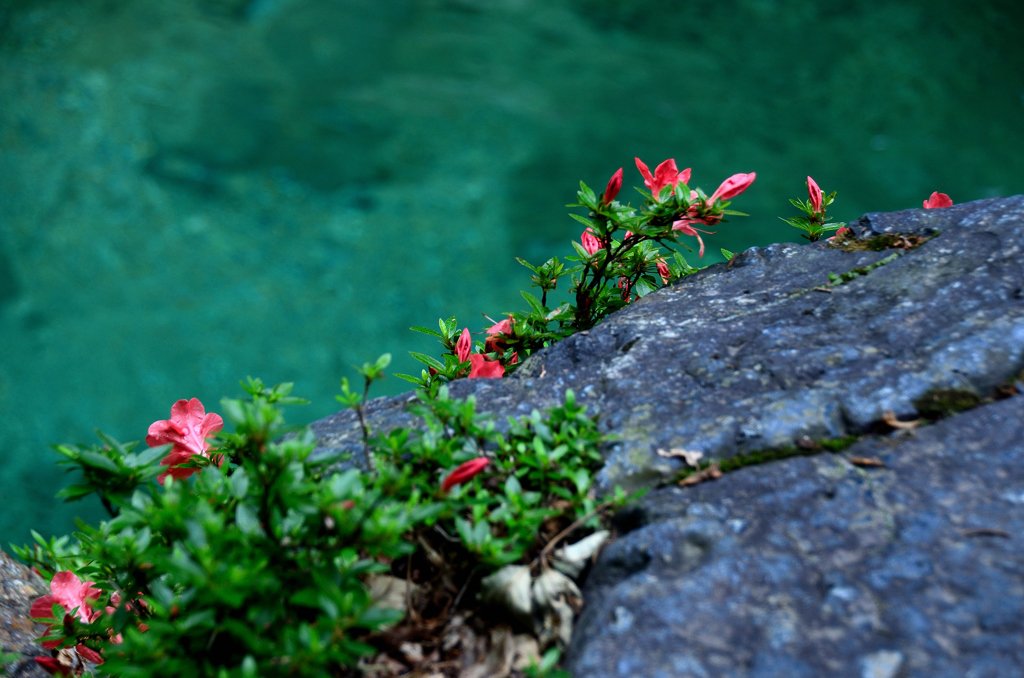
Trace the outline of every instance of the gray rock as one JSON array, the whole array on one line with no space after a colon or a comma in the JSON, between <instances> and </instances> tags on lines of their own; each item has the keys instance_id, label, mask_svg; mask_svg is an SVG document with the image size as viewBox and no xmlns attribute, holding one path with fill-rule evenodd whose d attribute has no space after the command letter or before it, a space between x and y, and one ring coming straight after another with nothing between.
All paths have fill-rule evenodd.
<instances>
[{"instance_id":1,"label":"gray rock","mask_svg":"<svg viewBox=\"0 0 1024 678\"><path fill-rule=\"evenodd\" d=\"M573 675L594 678L618 676L847 676L900 677L1024 676L1024 558L1019 543L1024 537L1024 506L1016 499L1024 489L1024 397L1015 397L967 412L916 431L862 440L842 454L825 454L742 468L713 483L656 490L643 501L639 528L610 544L601 555L583 592L587 603L567 661ZM856 456L880 459L886 468L858 468L847 461Z\"/></svg>"},{"instance_id":2,"label":"gray rock","mask_svg":"<svg viewBox=\"0 0 1024 678\"><path fill-rule=\"evenodd\" d=\"M42 580L30 570L0 551L0 650L21 654L21 659L6 667L8 676L19 678L41 677L50 675L31 659L35 656L49 656L50 652L44 649L34 641L43 635L44 625L33 623L29 618L29 610L33 601L50 592Z\"/></svg>"},{"instance_id":3,"label":"gray rock","mask_svg":"<svg viewBox=\"0 0 1024 678\"><path fill-rule=\"evenodd\" d=\"M851 226L863 238L895 233L933 237L918 249L846 252L823 243L801 246L786 243L746 250L731 265L717 264L642 299L586 333L580 333L532 356L513 377L501 380L462 380L451 385L454 396L475 396L481 409L506 417L553 405L569 387L602 418L602 427L621 438L610 450L600 478L601 488L650 486L673 476L681 467L679 460L658 457L657 448L684 447L716 459L789 444L801 437L824 438L873 431L888 409L903 417L917 416L916 400L941 388L986 397L997 384L1013 378L1024 368L1024 196L970 203L946 209L869 214ZM358 449L358 428L352 413L340 413L313 424L325 448ZM407 425L412 421L402 411L408 395L373 401L370 419L377 426ZM826 289L830 274L839 276L878 264L866 274Z\"/></svg>"}]
</instances>

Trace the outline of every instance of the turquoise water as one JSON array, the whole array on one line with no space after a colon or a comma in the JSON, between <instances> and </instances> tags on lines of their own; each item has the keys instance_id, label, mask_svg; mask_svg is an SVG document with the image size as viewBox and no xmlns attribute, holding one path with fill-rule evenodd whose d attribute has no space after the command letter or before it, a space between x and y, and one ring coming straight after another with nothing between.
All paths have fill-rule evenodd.
<instances>
[{"instance_id":1,"label":"turquoise water","mask_svg":"<svg viewBox=\"0 0 1024 678\"><path fill-rule=\"evenodd\" d=\"M580 178L599 189L618 166L626 166L626 187L642 183L631 162L636 154L653 164L672 156L709 192L731 173L756 171L759 179L734 205L752 216L725 224L708 240L709 253L799 238L776 217L793 215L787 198L804 196L804 177L810 173L826 191L837 190L836 218L918 206L935 189L959 202L1024 192L1024 55L1020 40L1022 3L745 0L639 2L603 0L0 0L0 499L0 545L27 540L30 526L46 534L73 530L72 516L99 519L98 503L60 504L51 498L64 482L48 443L91 441L96 426L122 440L137 439L180 398L198 397L213 411L246 374L295 384L314 404L291 413L295 421L310 421L334 411L338 379L354 374L348 366L392 351L397 372L417 370L407 350L433 351L432 341L405 329L453 314L477 331L485 319L524 305L517 294L528 278L512 258L571 254L568 242L581 229L564 214ZM404 391L404 382L389 377L376 393Z\"/></svg>"}]
</instances>

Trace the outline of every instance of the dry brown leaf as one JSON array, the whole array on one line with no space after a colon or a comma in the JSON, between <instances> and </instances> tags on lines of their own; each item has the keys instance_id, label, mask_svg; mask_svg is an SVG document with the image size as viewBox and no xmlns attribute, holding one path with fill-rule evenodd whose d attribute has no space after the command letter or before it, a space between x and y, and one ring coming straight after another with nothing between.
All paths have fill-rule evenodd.
<instances>
[{"instance_id":1,"label":"dry brown leaf","mask_svg":"<svg viewBox=\"0 0 1024 678\"><path fill-rule=\"evenodd\" d=\"M818 451L822 449L821 445L808 436L804 436L796 440L796 446L801 449L812 451Z\"/></svg>"},{"instance_id":2,"label":"dry brown leaf","mask_svg":"<svg viewBox=\"0 0 1024 678\"><path fill-rule=\"evenodd\" d=\"M887 410L882 417L884 423L895 429L906 430L915 428L920 425L921 421L920 419L908 422L903 422L898 420L893 410Z\"/></svg>"},{"instance_id":3,"label":"dry brown leaf","mask_svg":"<svg viewBox=\"0 0 1024 678\"><path fill-rule=\"evenodd\" d=\"M861 467L885 467L885 463L878 459L862 457L850 457L849 462L854 465Z\"/></svg>"},{"instance_id":4,"label":"dry brown leaf","mask_svg":"<svg viewBox=\"0 0 1024 678\"><path fill-rule=\"evenodd\" d=\"M680 448L671 448L670 450L658 449L657 451L658 455L668 458L682 458L688 466L695 468L699 467L699 461L703 456L703 452L687 450Z\"/></svg>"},{"instance_id":5,"label":"dry brown leaf","mask_svg":"<svg viewBox=\"0 0 1024 678\"><path fill-rule=\"evenodd\" d=\"M718 463L714 462L707 468L683 479L679 483L680 486L685 486L694 485L709 480L714 480L722 477L723 473L720 468Z\"/></svg>"}]
</instances>

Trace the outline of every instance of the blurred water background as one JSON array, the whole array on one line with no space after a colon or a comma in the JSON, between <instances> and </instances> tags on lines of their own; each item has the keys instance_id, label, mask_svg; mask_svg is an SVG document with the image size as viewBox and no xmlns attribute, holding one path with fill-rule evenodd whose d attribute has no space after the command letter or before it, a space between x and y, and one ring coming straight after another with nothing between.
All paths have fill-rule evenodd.
<instances>
[{"instance_id":1,"label":"blurred water background","mask_svg":"<svg viewBox=\"0 0 1024 678\"><path fill-rule=\"evenodd\" d=\"M48 443L92 441L95 426L122 440L141 439L177 398L199 397L213 411L245 375L290 382L314 404L291 412L292 421L307 422L335 411L338 380L352 365L390 351L397 371L418 371L407 350L436 353L433 340L406 330L453 314L472 328L524 304L518 294L528 277L513 259L569 254L581 227L564 215L580 178L600 190L615 168L626 166L626 190L642 183L631 162L636 154L652 165L672 156L709 192L731 173L756 171L759 179L734 205L753 216L727 223L709 241L709 264L719 251L800 238L776 217L793 213L787 198L805 197L804 176L840 193L833 212L844 221L872 211L917 207L935 189L959 202L1024 192L1024 4L1016 0L347 0L0 0L0 546L27 540L30 526L46 534L71 531L73 515L100 519L99 503L61 505L51 497L65 482ZM390 376L376 394L404 391L406 383Z\"/></svg>"}]
</instances>

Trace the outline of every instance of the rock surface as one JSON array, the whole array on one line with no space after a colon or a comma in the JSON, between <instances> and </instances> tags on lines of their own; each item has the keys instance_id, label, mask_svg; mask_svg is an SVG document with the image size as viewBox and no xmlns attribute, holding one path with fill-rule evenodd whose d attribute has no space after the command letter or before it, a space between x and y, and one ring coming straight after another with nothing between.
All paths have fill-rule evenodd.
<instances>
[{"instance_id":1,"label":"rock surface","mask_svg":"<svg viewBox=\"0 0 1024 678\"><path fill-rule=\"evenodd\" d=\"M592 571L584 591L587 607L576 630L568 665L574 676L671 678L725 676L796 678L830 676L960 678L967 676L1010 678L1024 675L1024 550L1024 396L981 407L913 432L862 441L841 454L824 454L740 469L715 482L687 488L666 488L649 494L641 509L643 526L607 546ZM848 461L855 456L883 460L885 468L859 468Z\"/></svg>"},{"instance_id":2,"label":"rock surface","mask_svg":"<svg viewBox=\"0 0 1024 678\"><path fill-rule=\"evenodd\" d=\"M51 654L33 641L43 635L44 625L33 623L29 618L29 610L33 601L50 592L45 583L29 569L13 560L0 550L0 650L20 654L22 658L13 664L6 666L7 675L17 678L42 677L50 675L33 661L31 657Z\"/></svg>"},{"instance_id":3,"label":"rock surface","mask_svg":"<svg viewBox=\"0 0 1024 678\"><path fill-rule=\"evenodd\" d=\"M601 415L604 430L619 437L599 478L603 488L652 486L678 473L681 462L656 455L657 448L686 448L716 459L789 444L801 437L824 438L873 431L889 409L902 418L917 416L921 398L942 390L980 398L1024 369L1024 196L967 203L952 208L865 215L851 227L862 240L895 233L932 238L915 249L846 252L823 243L801 246L786 243L746 250L731 265L717 264L644 298L585 333L579 333L532 356L512 378L497 380L461 380L450 387L456 397L476 396L481 410L508 416L551 405L569 388ZM323 447L358 451L358 430L353 413L343 412L313 424ZM408 395L374 401L369 411L372 425L387 427L412 423L402 410ZM842 279L858 269L865 272L844 283ZM830 273L840 277L830 288Z\"/></svg>"}]
</instances>

